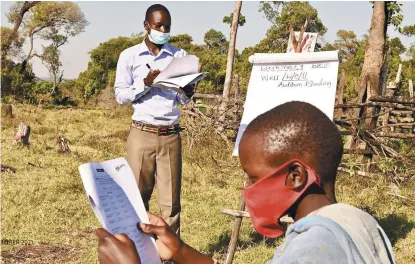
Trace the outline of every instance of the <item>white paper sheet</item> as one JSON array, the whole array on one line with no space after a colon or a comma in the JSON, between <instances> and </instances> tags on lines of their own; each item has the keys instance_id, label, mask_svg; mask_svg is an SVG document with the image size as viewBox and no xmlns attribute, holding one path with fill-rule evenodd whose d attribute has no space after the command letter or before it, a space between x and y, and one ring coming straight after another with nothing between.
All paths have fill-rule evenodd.
<instances>
[{"instance_id":1,"label":"white paper sheet","mask_svg":"<svg viewBox=\"0 0 415 264\"><path fill-rule=\"evenodd\" d=\"M185 93L184 92L182 88L188 85L196 84L197 83L206 76L206 73L195 73L197 74L192 74L183 76L175 77L162 81L153 84L153 87L171 89L181 94Z\"/></svg>"},{"instance_id":2,"label":"white paper sheet","mask_svg":"<svg viewBox=\"0 0 415 264\"><path fill-rule=\"evenodd\" d=\"M251 72L244 109L233 153L234 156L238 156L238 148L240 140L247 125L255 118L259 115L281 104L291 101L300 101L307 102L314 105L322 111L332 120L333 116L336 90L337 83L338 63L338 51L328 51L330 52L298 53L268 54L256 54L250 57L249 61L254 64Z\"/></svg>"},{"instance_id":3,"label":"white paper sheet","mask_svg":"<svg viewBox=\"0 0 415 264\"><path fill-rule=\"evenodd\" d=\"M154 81L154 83L175 77L198 73L199 61L198 57L197 57L193 55L188 55L190 56L178 57L174 57L171 61L160 73L156 78Z\"/></svg>"},{"instance_id":4,"label":"white paper sheet","mask_svg":"<svg viewBox=\"0 0 415 264\"><path fill-rule=\"evenodd\" d=\"M111 233L126 233L134 242L142 264L162 264L155 244L154 238L139 231L136 224L140 222L149 223L148 217L132 171L124 157L99 163L88 163L79 167L80 174L87 194L92 207L95 214L104 228Z\"/></svg>"}]
</instances>

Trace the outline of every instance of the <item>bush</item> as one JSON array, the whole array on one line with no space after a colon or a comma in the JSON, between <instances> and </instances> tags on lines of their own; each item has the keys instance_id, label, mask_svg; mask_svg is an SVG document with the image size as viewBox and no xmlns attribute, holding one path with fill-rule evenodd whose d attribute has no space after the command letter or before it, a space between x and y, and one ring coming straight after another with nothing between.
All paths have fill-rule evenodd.
<instances>
[{"instance_id":1,"label":"bush","mask_svg":"<svg viewBox=\"0 0 415 264\"><path fill-rule=\"evenodd\" d=\"M33 86L35 83L35 76L32 70L30 65L27 65L26 69L23 73L19 73L22 64L8 60L4 60L2 64L1 75L1 87L2 97L7 96L11 96L20 101L33 102L35 99L35 94L33 90Z\"/></svg>"}]
</instances>

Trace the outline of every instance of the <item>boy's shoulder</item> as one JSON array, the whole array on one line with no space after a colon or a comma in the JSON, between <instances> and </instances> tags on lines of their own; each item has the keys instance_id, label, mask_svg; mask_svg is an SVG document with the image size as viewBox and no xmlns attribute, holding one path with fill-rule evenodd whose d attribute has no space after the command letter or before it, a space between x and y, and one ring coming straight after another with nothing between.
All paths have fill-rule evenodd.
<instances>
[{"instance_id":1,"label":"boy's shoulder","mask_svg":"<svg viewBox=\"0 0 415 264\"><path fill-rule=\"evenodd\" d=\"M375 263L391 263L395 263L393 253L392 246L387 236L382 228L374 217L368 213L360 209L348 204L337 203L322 208L310 214L310 215L326 217L339 225L351 237L352 241L358 248L363 258L366 262L370 262L370 260L376 260Z\"/></svg>"},{"instance_id":2,"label":"boy's shoulder","mask_svg":"<svg viewBox=\"0 0 415 264\"><path fill-rule=\"evenodd\" d=\"M281 263L288 263L293 260L312 257L324 263L330 262L330 259L320 259L325 258L335 257L337 262L342 259L354 260L355 263L394 263L392 248L389 240L382 229L371 215L355 207L345 204L334 204L322 208L301 219L289 227L286 233L286 237L283 245L277 249L272 264ZM325 256L318 256L318 254L324 254Z\"/></svg>"},{"instance_id":3,"label":"boy's shoulder","mask_svg":"<svg viewBox=\"0 0 415 264\"><path fill-rule=\"evenodd\" d=\"M306 217L293 224L288 228L284 242L276 251L273 260L268 264L297 263L339 263L337 264L347 263L348 256L341 244L342 237L337 237L335 232L333 232L333 226L335 223L326 218L318 216L314 216L310 217Z\"/></svg>"}]
</instances>

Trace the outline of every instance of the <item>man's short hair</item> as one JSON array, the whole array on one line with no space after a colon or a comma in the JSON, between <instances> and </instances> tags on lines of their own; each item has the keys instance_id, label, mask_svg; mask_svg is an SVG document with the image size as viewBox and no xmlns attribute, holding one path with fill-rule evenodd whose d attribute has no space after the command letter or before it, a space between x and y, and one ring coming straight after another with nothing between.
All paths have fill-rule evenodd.
<instances>
[{"instance_id":1,"label":"man's short hair","mask_svg":"<svg viewBox=\"0 0 415 264\"><path fill-rule=\"evenodd\" d=\"M320 110L311 104L303 102L293 101L278 106L260 115L251 122L247 127L244 134L253 136L259 150L264 153L265 157L272 162L274 156L282 154L290 159L296 158L300 159L306 155L310 155L314 156L319 164L319 168L317 172L322 179L323 182L334 181L343 152L343 142L339 131L334 123Z\"/></svg>"},{"instance_id":2,"label":"man's short hair","mask_svg":"<svg viewBox=\"0 0 415 264\"><path fill-rule=\"evenodd\" d=\"M150 19L153 12L159 11L166 12L170 17L170 13L168 9L164 6L160 4L153 4L155 5L151 5L147 10L145 16L145 21L149 22Z\"/></svg>"}]
</instances>

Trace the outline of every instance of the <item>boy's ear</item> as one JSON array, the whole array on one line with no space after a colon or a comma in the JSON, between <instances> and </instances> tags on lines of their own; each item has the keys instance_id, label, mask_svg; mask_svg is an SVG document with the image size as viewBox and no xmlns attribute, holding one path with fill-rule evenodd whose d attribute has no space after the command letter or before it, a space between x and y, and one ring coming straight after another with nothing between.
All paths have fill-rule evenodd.
<instances>
[{"instance_id":1,"label":"boy's ear","mask_svg":"<svg viewBox=\"0 0 415 264\"><path fill-rule=\"evenodd\" d=\"M308 176L307 172L305 168L302 164L297 162L293 162L287 175L286 178L285 186L291 189L296 190L301 190L306 184L308 180Z\"/></svg>"}]
</instances>

